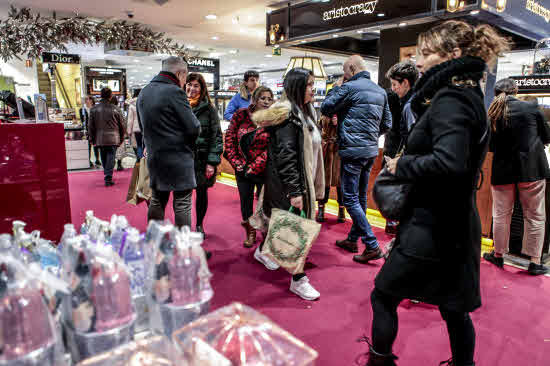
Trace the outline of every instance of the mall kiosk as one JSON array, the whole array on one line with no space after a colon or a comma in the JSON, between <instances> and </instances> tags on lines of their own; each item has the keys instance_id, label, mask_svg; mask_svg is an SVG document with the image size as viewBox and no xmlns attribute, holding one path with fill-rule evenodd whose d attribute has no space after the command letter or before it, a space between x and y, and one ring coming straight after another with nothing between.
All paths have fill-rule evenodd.
<instances>
[{"instance_id":1,"label":"mall kiosk","mask_svg":"<svg viewBox=\"0 0 550 366\"><path fill-rule=\"evenodd\" d=\"M418 35L444 20L461 19L473 24L489 24L497 28L503 34L511 38L515 45L516 50L535 48L537 42L544 38L550 37L550 28L547 21L547 15L550 11L550 0L536 2L513 0L468 0L451 2L446 0L376 0L370 1L342 0L323 2L305 2L283 6L266 15L266 45L310 51L344 55L358 54L366 58L377 59L379 63L378 76L379 83L385 88L390 88L390 83L385 77L387 70L415 50ZM485 178L477 197L478 208L481 219L483 236L491 238L492 216L492 199L490 187L491 166L492 158L490 153L482 168ZM485 102L487 107L494 98L493 90L496 79L496 69L487 75L485 89ZM371 182L378 174L382 165L382 150L371 171ZM369 186L368 208L376 209L372 194L372 185Z\"/></svg>"}]
</instances>

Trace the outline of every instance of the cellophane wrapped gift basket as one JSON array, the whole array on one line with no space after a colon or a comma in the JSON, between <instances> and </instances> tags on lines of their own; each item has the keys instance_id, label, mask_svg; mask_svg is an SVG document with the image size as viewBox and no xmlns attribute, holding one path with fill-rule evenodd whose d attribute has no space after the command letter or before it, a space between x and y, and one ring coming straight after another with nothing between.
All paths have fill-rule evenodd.
<instances>
[{"instance_id":1,"label":"cellophane wrapped gift basket","mask_svg":"<svg viewBox=\"0 0 550 366\"><path fill-rule=\"evenodd\" d=\"M146 284L150 315L150 326L152 331L170 337L174 331L208 312L213 293L210 283L211 274L208 268L204 251L201 246L203 239L202 235L198 233L192 233L187 226L180 230L166 222L150 222L146 237L146 259L147 267Z\"/></svg>"},{"instance_id":2,"label":"cellophane wrapped gift basket","mask_svg":"<svg viewBox=\"0 0 550 366\"><path fill-rule=\"evenodd\" d=\"M173 339L184 353L187 360L191 365L263 366L312 366L318 356L317 352L274 323L270 319L251 308L239 303L234 303L204 316L191 323L174 333ZM223 356L223 360L218 363L199 363L200 359L219 359L219 355Z\"/></svg>"}]
</instances>

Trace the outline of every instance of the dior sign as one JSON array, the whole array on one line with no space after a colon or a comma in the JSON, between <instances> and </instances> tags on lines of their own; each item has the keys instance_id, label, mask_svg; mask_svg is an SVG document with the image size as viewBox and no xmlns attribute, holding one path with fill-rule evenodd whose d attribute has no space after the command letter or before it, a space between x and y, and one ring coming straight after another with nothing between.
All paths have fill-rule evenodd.
<instances>
[{"instance_id":1,"label":"dior sign","mask_svg":"<svg viewBox=\"0 0 550 366\"><path fill-rule=\"evenodd\" d=\"M80 57L79 55L69 54L53 53L43 52L42 54L42 58L44 63L58 63L79 64L80 62Z\"/></svg>"},{"instance_id":2,"label":"dior sign","mask_svg":"<svg viewBox=\"0 0 550 366\"><path fill-rule=\"evenodd\" d=\"M375 11L379 0L373 0L371 1L363 2L353 5L347 6L343 6L339 8L335 8L328 10L323 13L323 21L330 21L334 19L343 18L356 15L364 15L373 14Z\"/></svg>"}]
</instances>

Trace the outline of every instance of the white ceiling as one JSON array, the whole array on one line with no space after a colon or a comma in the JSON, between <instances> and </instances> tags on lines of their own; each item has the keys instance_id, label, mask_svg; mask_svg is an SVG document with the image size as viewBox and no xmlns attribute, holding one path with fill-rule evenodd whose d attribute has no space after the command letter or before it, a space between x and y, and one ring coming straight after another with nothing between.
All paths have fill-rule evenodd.
<instances>
[{"instance_id":1,"label":"white ceiling","mask_svg":"<svg viewBox=\"0 0 550 366\"><path fill-rule=\"evenodd\" d=\"M241 73L252 67L257 67L262 70L279 69L285 68L291 56L303 55L302 51L283 49L282 56L271 56L273 50L265 45L265 29L266 13L274 0L171 0L162 6L157 5L153 0L72 0L18 0L12 1L0 0L0 16L6 16L10 4L20 7L25 6L48 15L55 11L59 14L79 13L83 15L105 19L128 19L128 11L133 13L132 21L150 25L156 31L166 32L168 36L200 52L203 57L220 58L221 75ZM133 58L121 56L105 55L101 46L94 47L78 45L69 45L69 53L81 54L84 63L100 65L107 60L116 62L118 67L126 67L132 82L138 84L148 81L160 68L159 56ZM321 55L325 64L342 63L346 58L332 55ZM204 17L214 13L218 18L210 21Z\"/></svg>"}]
</instances>

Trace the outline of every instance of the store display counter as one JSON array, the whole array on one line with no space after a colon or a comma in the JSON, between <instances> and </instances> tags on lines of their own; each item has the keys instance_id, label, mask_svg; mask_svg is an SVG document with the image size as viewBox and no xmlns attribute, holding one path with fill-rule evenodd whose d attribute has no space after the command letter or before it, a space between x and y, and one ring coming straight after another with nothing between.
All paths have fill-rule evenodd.
<instances>
[{"instance_id":1,"label":"store display counter","mask_svg":"<svg viewBox=\"0 0 550 366\"><path fill-rule=\"evenodd\" d=\"M13 220L22 220L28 224L27 230L40 230L45 238L57 241L61 236L64 224L71 221L64 133L63 125L55 123L42 123L38 124L0 124L0 203L0 233L11 232Z\"/></svg>"}]
</instances>

